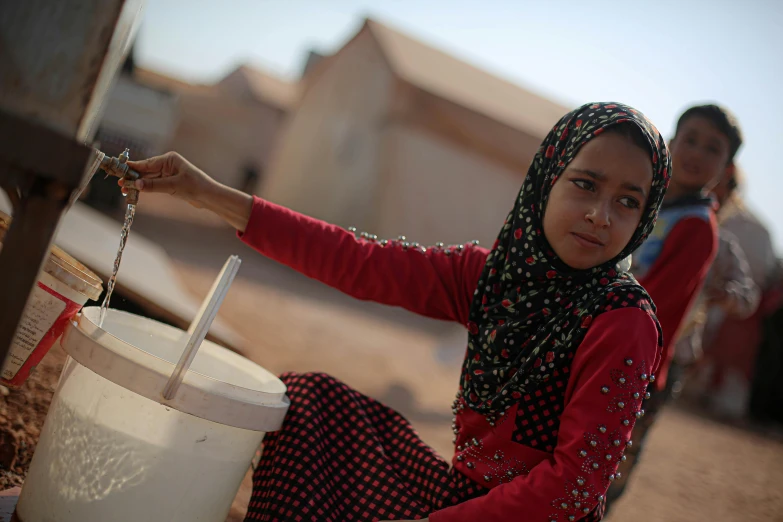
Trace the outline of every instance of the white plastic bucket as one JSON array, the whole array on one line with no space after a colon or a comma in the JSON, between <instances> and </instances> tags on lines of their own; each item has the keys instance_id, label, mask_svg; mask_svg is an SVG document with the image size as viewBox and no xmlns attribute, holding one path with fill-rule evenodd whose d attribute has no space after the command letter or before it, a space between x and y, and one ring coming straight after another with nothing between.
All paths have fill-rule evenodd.
<instances>
[{"instance_id":1,"label":"white plastic bucket","mask_svg":"<svg viewBox=\"0 0 783 522\"><path fill-rule=\"evenodd\" d=\"M62 334L67 324L78 312L88 299L97 300L102 291L102 282L96 275L57 246L53 245L29 297L21 319L7 356L0 370L0 383L6 386L16 388L24 384L31 372ZM10 225L12 218L0 211L0 250L6 232Z\"/></svg>"},{"instance_id":2,"label":"white plastic bucket","mask_svg":"<svg viewBox=\"0 0 783 522\"><path fill-rule=\"evenodd\" d=\"M264 433L279 429L289 405L284 384L267 370L224 348L205 340L174 398L167 402L161 393L188 337L186 332L135 315L110 310L102 328L98 328L99 308L85 308L77 321L68 326L61 343L70 356L53 399L16 511L22 522L145 521L187 522L223 522Z\"/></svg>"}]
</instances>

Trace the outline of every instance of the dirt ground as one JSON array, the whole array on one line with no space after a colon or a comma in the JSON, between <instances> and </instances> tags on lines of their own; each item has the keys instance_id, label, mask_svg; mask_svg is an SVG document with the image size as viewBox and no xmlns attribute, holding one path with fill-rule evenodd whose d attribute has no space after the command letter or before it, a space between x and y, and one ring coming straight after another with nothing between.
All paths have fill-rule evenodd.
<instances>
[{"instance_id":1,"label":"dirt ground","mask_svg":"<svg viewBox=\"0 0 783 522\"><path fill-rule=\"evenodd\" d=\"M140 213L133 231L159 242L175 260L181 279L195 296L203 298L229 253L241 254L244 263L219 315L247 339L246 356L274 372L316 370L331 373L363 392L381 400L402 412L415 426L424 440L445 456L451 454L450 405L457 383L464 339L459 327L415 317L405 312L356 301L261 258L233 238L231 232L206 219L187 225L166 205L166 214ZM626 495L607 519L611 522L631 520L677 522L709 520L717 522L783 521L783 438L722 424L676 407L668 407L651 433L643 463L632 480ZM60 347L54 347L22 390L0 395L0 490L22 482L65 356ZM241 522L252 490L249 472L236 498L228 522Z\"/></svg>"},{"instance_id":2,"label":"dirt ground","mask_svg":"<svg viewBox=\"0 0 783 522\"><path fill-rule=\"evenodd\" d=\"M20 389L14 391L0 386L0 491L15 486L21 486L32 458L33 452L42 428L55 387L65 361L66 355L57 343Z\"/></svg>"}]
</instances>

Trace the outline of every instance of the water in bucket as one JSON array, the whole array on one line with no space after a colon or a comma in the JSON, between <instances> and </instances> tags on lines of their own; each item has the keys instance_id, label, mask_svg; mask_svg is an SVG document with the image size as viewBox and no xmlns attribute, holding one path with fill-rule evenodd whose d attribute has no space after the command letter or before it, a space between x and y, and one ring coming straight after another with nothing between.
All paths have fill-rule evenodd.
<instances>
[{"instance_id":1,"label":"water in bucket","mask_svg":"<svg viewBox=\"0 0 783 522\"><path fill-rule=\"evenodd\" d=\"M65 388L70 400L63 399L53 406L46 421L52 426L43 433L35 457L49 465L31 467L26 483L37 486L25 488L26 502L48 511L53 520L111 520L220 521L224 520L247 469L249 458L260 443L263 433L248 430L226 433L209 421L188 419L156 426L150 425L139 431L138 426L123 425L107 409L127 410L129 391L94 382L109 397L99 403L100 412L90 413L74 402L83 400L78 391ZM132 418L140 414L152 420L160 413L136 411ZM68 513L67 517L55 517L56 513ZM73 378L90 379L87 374ZM187 414L168 412L175 417Z\"/></svg>"}]
</instances>

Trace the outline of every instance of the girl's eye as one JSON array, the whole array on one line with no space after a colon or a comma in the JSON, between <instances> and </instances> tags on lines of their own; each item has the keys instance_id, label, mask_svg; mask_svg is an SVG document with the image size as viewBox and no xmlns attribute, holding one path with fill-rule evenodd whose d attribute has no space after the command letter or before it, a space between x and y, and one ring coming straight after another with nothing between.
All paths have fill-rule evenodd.
<instances>
[{"instance_id":1,"label":"girl's eye","mask_svg":"<svg viewBox=\"0 0 783 522\"><path fill-rule=\"evenodd\" d=\"M593 182L588 180L580 179L576 179L571 182L579 188L584 190L593 191L595 186Z\"/></svg>"},{"instance_id":2,"label":"girl's eye","mask_svg":"<svg viewBox=\"0 0 783 522\"><path fill-rule=\"evenodd\" d=\"M640 206L639 202L635 199L636 198L625 196L627 197L622 197L620 200L621 204L631 209L638 209Z\"/></svg>"},{"instance_id":3,"label":"girl's eye","mask_svg":"<svg viewBox=\"0 0 783 522\"><path fill-rule=\"evenodd\" d=\"M709 153L713 155L718 155L720 152L718 148L713 146L709 146L708 149Z\"/></svg>"}]
</instances>

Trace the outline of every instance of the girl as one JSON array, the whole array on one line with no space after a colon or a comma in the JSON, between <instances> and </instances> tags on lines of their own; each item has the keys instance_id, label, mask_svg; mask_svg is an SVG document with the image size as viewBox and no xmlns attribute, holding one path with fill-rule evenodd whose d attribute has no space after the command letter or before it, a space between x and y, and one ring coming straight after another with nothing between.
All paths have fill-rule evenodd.
<instances>
[{"instance_id":1,"label":"girl","mask_svg":"<svg viewBox=\"0 0 783 522\"><path fill-rule=\"evenodd\" d=\"M670 156L658 131L636 110L617 103L592 103L563 116L537 151L518 196L491 251L473 244L427 248L401 240L379 241L373 236L355 234L220 185L174 153L129 164L143 175L135 187L144 192L169 192L217 213L238 229L240 238L259 252L357 298L401 307L430 317L461 322L468 330L467 351L453 408L454 453L452 466L423 443L402 415L325 374L284 374L291 406L282 430L266 435L246 520L390 520L427 518L432 521L542 521L601 520L605 494L623 454L636 418L642 415L641 403L661 357L661 332L649 297L630 275L616 268L651 232L669 179Z\"/></svg>"}]
</instances>

